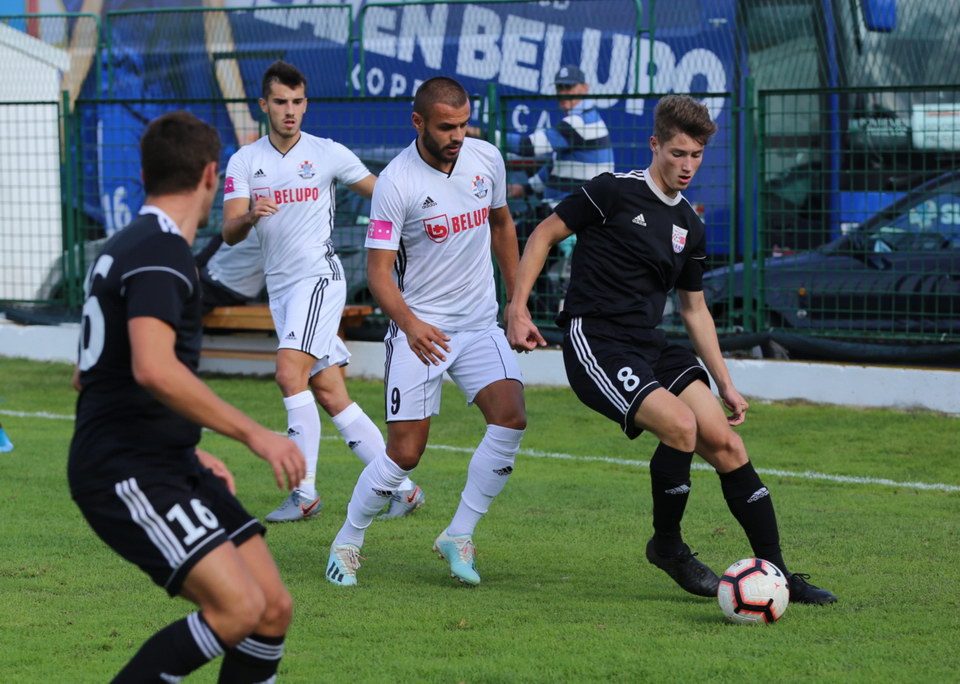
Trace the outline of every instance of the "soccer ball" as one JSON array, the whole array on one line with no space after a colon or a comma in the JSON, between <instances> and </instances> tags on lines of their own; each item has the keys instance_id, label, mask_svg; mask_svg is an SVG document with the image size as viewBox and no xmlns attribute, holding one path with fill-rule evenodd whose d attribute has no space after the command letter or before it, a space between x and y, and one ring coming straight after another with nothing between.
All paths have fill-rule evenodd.
<instances>
[{"instance_id":1,"label":"soccer ball","mask_svg":"<svg viewBox=\"0 0 960 684\"><path fill-rule=\"evenodd\" d=\"M773 563L757 558L748 558L736 562L725 571L720 580L718 591L718 601L725 616L732 622L739 624L758 624L775 622L784 614L789 601L789 592L785 576Z\"/></svg>"}]
</instances>

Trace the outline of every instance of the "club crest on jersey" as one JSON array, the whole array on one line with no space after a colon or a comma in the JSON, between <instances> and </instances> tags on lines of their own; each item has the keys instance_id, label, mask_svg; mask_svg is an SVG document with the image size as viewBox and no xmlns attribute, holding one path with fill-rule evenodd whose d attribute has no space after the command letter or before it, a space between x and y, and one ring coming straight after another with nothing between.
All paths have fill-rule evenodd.
<instances>
[{"instance_id":1,"label":"club crest on jersey","mask_svg":"<svg viewBox=\"0 0 960 684\"><path fill-rule=\"evenodd\" d=\"M445 241L449 235L450 231L449 227L449 223L447 215L441 215L432 218L424 219L423 223L425 231L428 237L436 243L441 243Z\"/></svg>"},{"instance_id":2,"label":"club crest on jersey","mask_svg":"<svg viewBox=\"0 0 960 684\"><path fill-rule=\"evenodd\" d=\"M483 199L487 195L489 190L486 178L481 175L477 175L472 183L473 187L473 194L479 199Z\"/></svg>"},{"instance_id":3,"label":"club crest on jersey","mask_svg":"<svg viewBox=\"0 0 960 684\"><path fill-rule=\"evenodd\" d=\"M688 230L680 227L674 224L672 227L673 230L672 235L672 241L673 251L678 254L682 252L686 244Z\"/></svg>"},{"instance_id":4,"label":"club crest on jersey","mask_svg":"<svg viewBox=\"0 0 960 684\"><path fill-rule=\"evenodd\" d=\"M225 179L224 188L224 193L231 193L235 191L234 178L228 175Z\"/></svg>"},{"instance_id":5,"label":"club crest on jersey","mask_svg":"<svg viewBox=\"0 0 960 684\"><path fill-rule=\"evenodd\" d=\"M315 171L313 165L308 161L303 161L299 167L298 173L302 178L306 179L310 179L315 175Z\"/></svg>"}]
</instances>

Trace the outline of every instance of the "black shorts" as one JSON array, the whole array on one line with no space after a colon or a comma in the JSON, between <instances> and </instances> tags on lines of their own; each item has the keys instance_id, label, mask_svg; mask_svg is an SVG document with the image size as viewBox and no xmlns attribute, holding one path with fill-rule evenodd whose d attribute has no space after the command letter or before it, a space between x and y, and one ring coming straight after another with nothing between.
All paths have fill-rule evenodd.
<instances>
[{"instance_id":1,"label":"black shorts","mask_svg":"<svg viewBox=\"0 0 960 684\"><path fill-rule=\"evenodd\" d=\"M256 518L250 515L220 480L208 470L202 469L200 473L175 479L168 477L161 478L139 475L116 482L112 488L74 497L77 505L96 534L121 557L138 566L172 596L177 595L186 576L196 563L220 544L231 542L238 546L255 535L265 533L265 529Z\"/></svg>"},{"instance_id":2,"label":"black shorts","mask_svg":"<svg viewBox=\"0 0 960 684\"><path fill-rule=\"evenodd\" d=\"M646 396L656 389L663 387L677 396L695 380L701 380L709 386L709 377L691 350L668 342L663 331L657 329L625 327L603 319L585 318L571 318L563 340L563 355L568 380L575 393L584 404L621 425L623 432L632 440L644 431L634 424L635 413Z\"/></svg>"}]
</instances>

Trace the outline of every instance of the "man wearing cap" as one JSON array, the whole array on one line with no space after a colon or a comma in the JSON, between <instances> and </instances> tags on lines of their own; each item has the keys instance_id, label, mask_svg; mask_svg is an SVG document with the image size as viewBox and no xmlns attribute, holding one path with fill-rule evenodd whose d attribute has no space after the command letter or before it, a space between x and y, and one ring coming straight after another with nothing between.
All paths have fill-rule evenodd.
<instances>
[{"instance_id":1,"label":"man wearing cap","mask_svg":"<svg viewBox=\"0 0 960 684\"><path fill-rule=\"evenodd\" d=\"M506 137L506 151L525 157L544 158L548 162L524 183L507 185L508 198L517 198L529 195L541 196L548 213L566 196L597 175L614 170L614 156L607 129L592 99L584 99L590 91L583 70L573 65L565 65L557 72L554 82L564 116L553 128L540 128L527 135L508 133ZM479 129L471 128L468 133L479 134Z\"/></svg>"}]
</instances>

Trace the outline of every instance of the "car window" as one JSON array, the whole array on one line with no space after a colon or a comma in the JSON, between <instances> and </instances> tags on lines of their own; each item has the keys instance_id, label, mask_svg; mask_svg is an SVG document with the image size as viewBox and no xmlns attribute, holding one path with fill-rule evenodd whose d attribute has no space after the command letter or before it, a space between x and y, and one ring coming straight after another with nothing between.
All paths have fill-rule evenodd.
<instances>
[{"instance_id":1,"label":"car window","mask_svg":"<svg viewBox=\"0 0 960 684\"><path fill-rule=\"evenodd\" d=\"M933 193L925 195L904 211L890 218L870 233L868 245L873 252L913 251L925 251L945 249L960 249L960 182L954 182L937 188Z\"/></svg>"}]
</instances>

